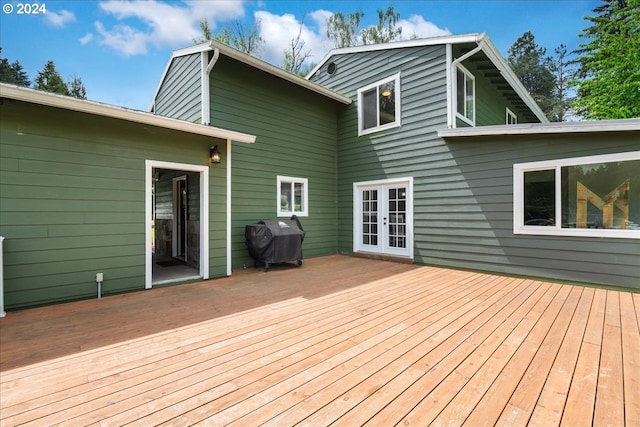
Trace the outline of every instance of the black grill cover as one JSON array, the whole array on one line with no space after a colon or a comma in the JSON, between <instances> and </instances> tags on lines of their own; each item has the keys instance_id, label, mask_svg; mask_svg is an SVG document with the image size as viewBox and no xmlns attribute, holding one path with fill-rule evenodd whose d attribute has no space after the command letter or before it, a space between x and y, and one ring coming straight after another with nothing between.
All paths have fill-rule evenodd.
<instances>
[{"instance_id":1,"label":"black grill cover","mask_svg":"<svg viewBox=\"0 0 640 427\"><path fill-rule=\"evenodd\" d=\"M303 258L302 251L302 245L305 235L305 233L297 217L294 216L290 219L276 219L260 221L256 224L245 225L245 238L246 244L251 255L257 263L262 262L268 268L269 264L291 261L298 261L299 266Z\"/></svg>"}]
</instances>

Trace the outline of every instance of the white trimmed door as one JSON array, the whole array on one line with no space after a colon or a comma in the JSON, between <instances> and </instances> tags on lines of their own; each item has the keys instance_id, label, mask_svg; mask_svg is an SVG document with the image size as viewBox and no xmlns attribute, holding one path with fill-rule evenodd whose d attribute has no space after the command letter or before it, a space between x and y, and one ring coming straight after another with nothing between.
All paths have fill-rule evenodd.
<instances>
[{"instance_id":1,"label":"white trimmed door","mask_svg":"<svg viewBox=\"0 0 640 427\"><path fill-rule=\"evenodd\" d=\"M354 184L354 252L366 252L413 258L413 217L412 178L367 182Z\"/></svg>"}]
</instances>

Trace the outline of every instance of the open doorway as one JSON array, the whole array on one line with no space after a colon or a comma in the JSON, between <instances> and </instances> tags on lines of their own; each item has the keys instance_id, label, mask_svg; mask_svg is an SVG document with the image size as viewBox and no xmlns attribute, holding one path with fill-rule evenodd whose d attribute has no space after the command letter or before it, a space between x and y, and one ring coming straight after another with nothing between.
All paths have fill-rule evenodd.
<instances>
[{"instance_id":1,"label":"open doorway","mask_svg":"<svg viewBox=\"0 0 640 427\"><path fill-rule=\"evenodd\" d=\"M147 202L146 206L147 218L147 237L145 287L150 288L155 285L205 278L208 278L208 192L208 167L202 166L161 162L147 161Z\"/></svg>"}]
</instances>

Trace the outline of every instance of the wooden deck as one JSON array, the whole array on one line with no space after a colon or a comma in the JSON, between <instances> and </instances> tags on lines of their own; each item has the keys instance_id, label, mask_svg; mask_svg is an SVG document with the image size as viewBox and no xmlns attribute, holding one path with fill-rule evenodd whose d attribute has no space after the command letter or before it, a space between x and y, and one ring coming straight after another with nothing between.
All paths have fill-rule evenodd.
<instances>
[{"instance_id":1,"label":"wooden deck","mask_svg":"<svg viewBox=\"0 0 640 427\"><path fill-rule=\"evenodd\" d=\"M545 282L339 256L306 260L303 268L275 267L268 273L245 269L228 278L9 313L0 322L0 425L57 425L233 425L242 426L265 425L381 425L640 426L640 294L556 284Z\"/></svg>"}]
</instances>

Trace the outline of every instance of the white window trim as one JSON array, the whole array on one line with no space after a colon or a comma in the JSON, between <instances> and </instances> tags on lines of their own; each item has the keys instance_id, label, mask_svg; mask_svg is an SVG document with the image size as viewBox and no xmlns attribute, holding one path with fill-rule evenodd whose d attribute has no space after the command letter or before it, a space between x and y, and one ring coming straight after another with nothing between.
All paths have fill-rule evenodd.
<instances>
[{"instance_id":1,"label":"white window trim","mask_svg":"<svg viewBox=\"0 0 640 427\"><path fill-rule=\"evenodd\" d=\"M400 77L400 72L394 75L371 84L362 88L358 89L358 135L361 136L401 126L401 107L400 102L401 98ZM363 119L364 110L363 112L362 94L365 92L391 81L394 81L396 90L395 91L395 109L396 119L394 122L380 126L373 127L368 129L363 129L364 117ZM379 114L379 108L377 110Z\"/></svg>"},{"instance_id":2,"label":"white window trim","mask_svg":"<svg viewBox=\"0 0 640 427\"><path fill-rule=\"evenodd\" d=\"M604 155L590 156L517 164L513 165L513 234L591 237L631 238L640 239L640 230L593 229L563 228L559 220L554 226L533 226L524 224L524 173L543 170L555 170L555 218L562 218L561 213L561 167L635 160L640 160L640 151Z\"/></svg>"},{"instance_id":3,"label":"white window trim","mask_svg":"<svg viewBox=\"0 0 640 427\"><path fill-rule=\"evenodd\" d=\"M277 217L289 217L295 215L300 217L304 217L308 216L308 208L309 196L308 179L304 178L284 176L277 176ZM281 210L281 186L282 182L299 183L303 185L303 208L301 212L287 211Z\"/></svg>"},{"instance_id":4,"label":"white window trim","mask_svg":"<svg viewBox=\"0 0 640 427\"><path fill-rule=\"evenodd\" d=\"M475 126L476 120L476 99L475 80L475 76L461 64L456 64L456 73L454 81L454 92L453 90L454 98L454 110L457 118L459 118L463 121L471 126ZM471 120L458 112L457 97L457 69L460 69L466 76L470 77L473 83L473 114ZM464 107L466 113L466 101ZM465 92L465 98L466 96L466 90Z\"/></svg>"},{"instance_id":5,"label":"white window trim","mask_svg":"<svg viewBox=\"0 0 640 427\"><path fill-rule=\"evenodd\" d=\"M517 124L518 123L517 116L516 114L507 107L506 110L506 120L505 122L508 126L509 124L509 118L511 117L514 121L514 122L510 124Z\"/></svg>"}]
</instances>

